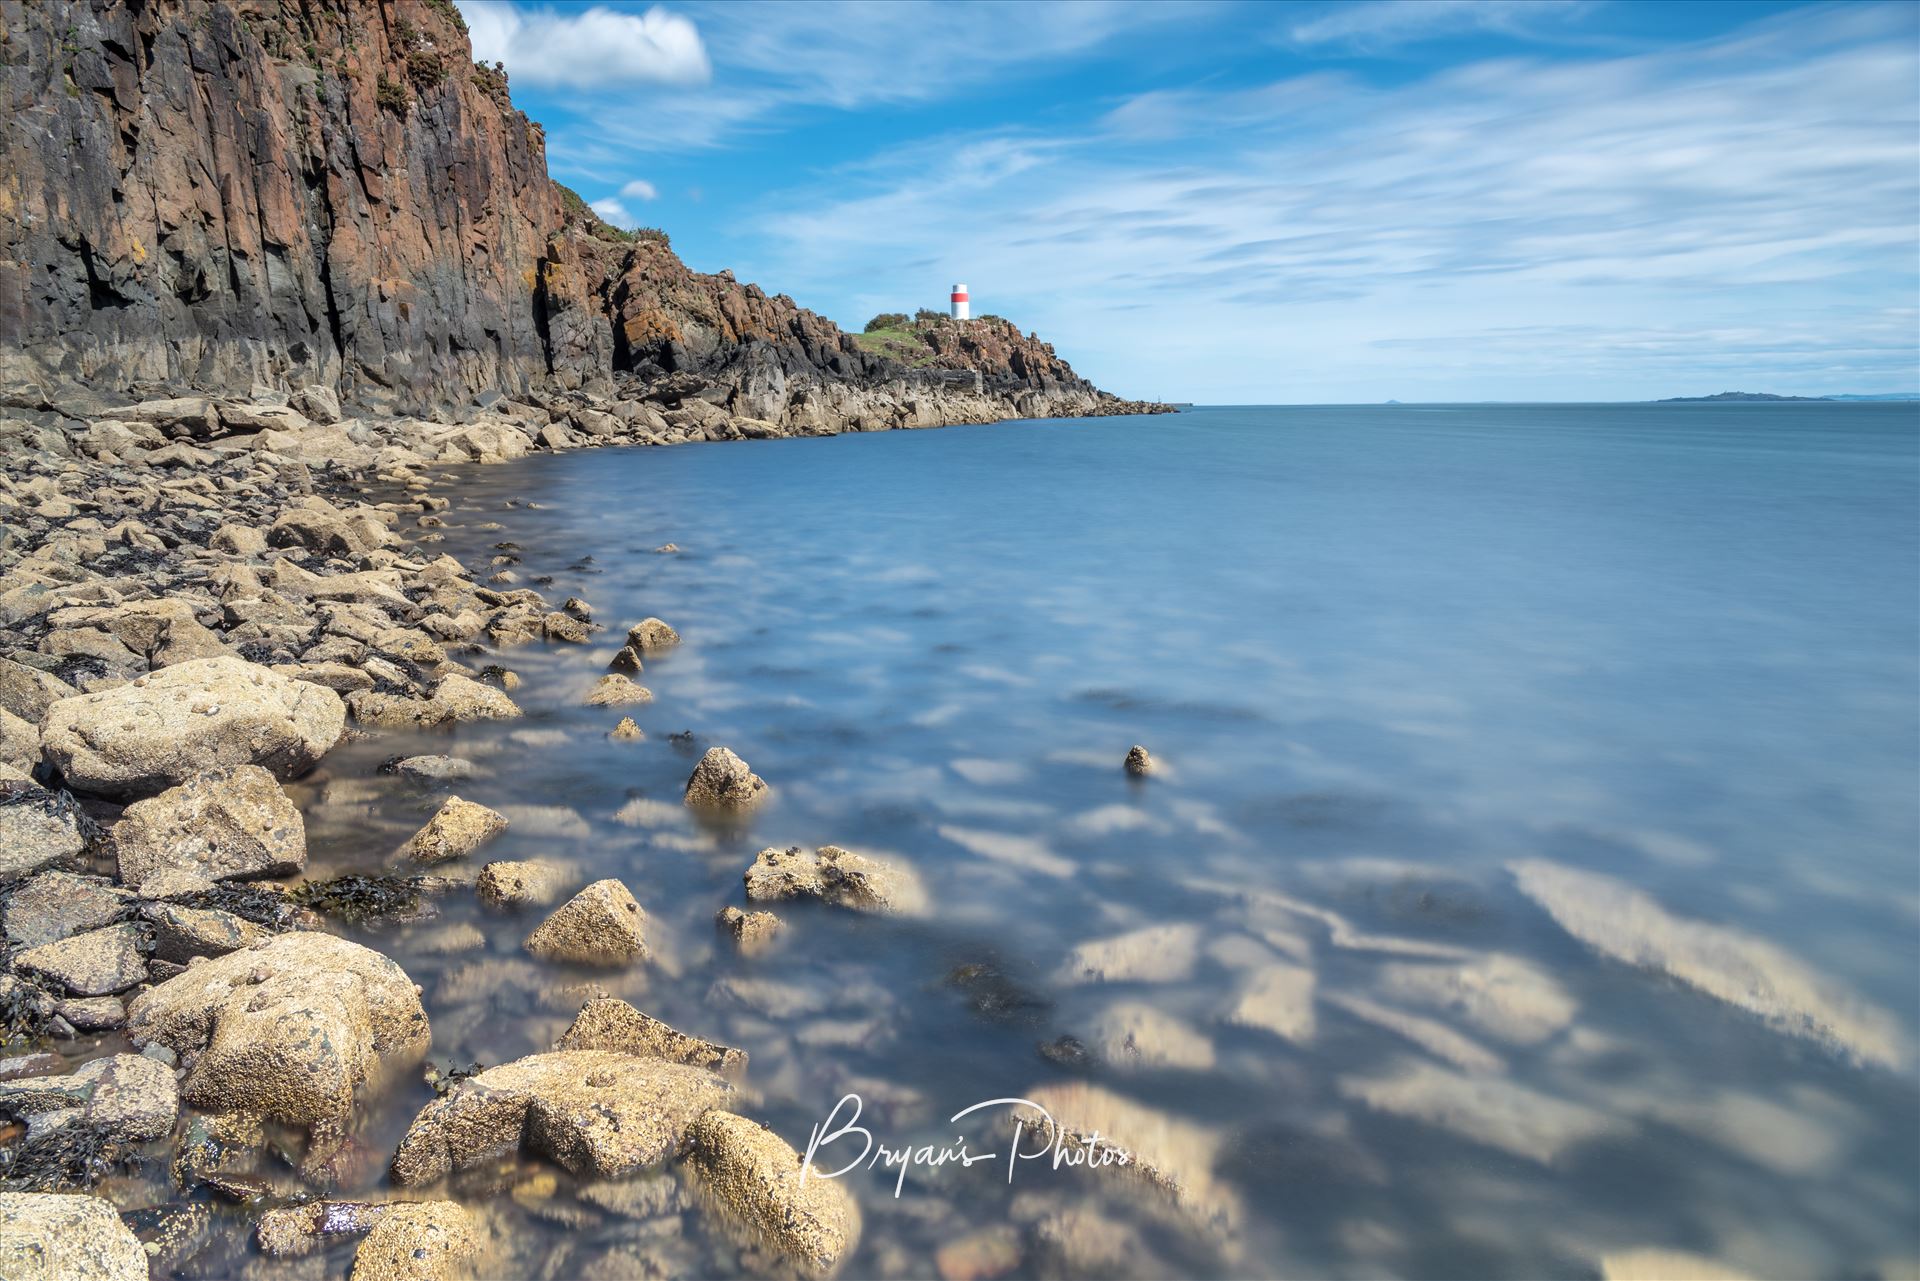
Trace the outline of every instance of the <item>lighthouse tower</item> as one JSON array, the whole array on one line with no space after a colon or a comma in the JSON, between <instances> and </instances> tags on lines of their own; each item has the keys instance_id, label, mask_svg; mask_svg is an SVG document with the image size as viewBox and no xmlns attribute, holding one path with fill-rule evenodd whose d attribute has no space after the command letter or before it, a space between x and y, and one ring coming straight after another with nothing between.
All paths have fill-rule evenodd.
<instances>
[{"instance_id":1,"label":"lighthouse tower","mask_svg":"<svg viewBox=\"0 0 1920 1281\"><path fill-rule=\"evenodd\" d=\"M952 286L950 298L951 317L956 320L963 321L970 319L969 297L967 287L964 283L957 283Z\"/></svg>"}]
</instances>

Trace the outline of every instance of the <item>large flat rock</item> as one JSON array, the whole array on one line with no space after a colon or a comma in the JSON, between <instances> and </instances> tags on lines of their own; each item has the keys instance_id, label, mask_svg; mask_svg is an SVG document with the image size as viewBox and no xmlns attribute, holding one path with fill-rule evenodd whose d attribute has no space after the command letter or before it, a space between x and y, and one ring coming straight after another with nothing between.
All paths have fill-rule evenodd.
<instances>
[{"instance_id":1,"label":"large flat rock","mask_svg":"<svg viewBox=\"0 0 1920 1281\"><path fill-rule=\"evenodd\" d=\"M106 691L63 699L50 707L41 726L44 756L78 789L116 797L144 796L176 785L211 768L258 765L282 780L307 772L342 736L346 710L338 695L322 686L291 680L234 656L182 662Z\"/></svg>"}]
</instances>

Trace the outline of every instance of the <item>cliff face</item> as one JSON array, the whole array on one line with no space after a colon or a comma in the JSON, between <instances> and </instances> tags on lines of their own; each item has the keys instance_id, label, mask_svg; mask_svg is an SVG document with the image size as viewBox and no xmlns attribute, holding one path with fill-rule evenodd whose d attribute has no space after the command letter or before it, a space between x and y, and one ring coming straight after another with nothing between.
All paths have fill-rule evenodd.
<instances>
[{"instance_id":1,"label":"cliff face","mask_svg":"<svg viewBox=\"0 0 1920 1281\"><path fill-rule=\"evenodd\" d=\"M41 0L0 5L6 24L0 51L0 384L158 394L191 389L230 394L322 384L362 407L403 411L468 403L481 392L646 397L671 405L694 394L737 415L819 430L831 419L918 419L931 409L896 405L956 394L1097 404L1104 400L1045 345L983 321L929 338L931 369L908 369L862 348L825 318L730 276L693 273L659 242L624 242L564 200L547 176L541 128L512 108L504 76L473 63L463 23L449 0Z\"/></svg>"},{"instance_id":2,"label":"cliff face","mask_svg":"<svg viewBox=\"0 0 1920 1281\"><path fill-rule=\"evenodd\" d=\"M4 172L0 209L0 359L9 378L50 370L94 384L172 383L243 392L251 383L326 382L354 399L418 404L439 390L518 389L547 371L546 351L534 301L550 231L560 224L540 132L476 71L451 6L348 0L306 5L163 0L137 6L93 0L40 0L6 6Z\"/></svg>"}]
</instances>

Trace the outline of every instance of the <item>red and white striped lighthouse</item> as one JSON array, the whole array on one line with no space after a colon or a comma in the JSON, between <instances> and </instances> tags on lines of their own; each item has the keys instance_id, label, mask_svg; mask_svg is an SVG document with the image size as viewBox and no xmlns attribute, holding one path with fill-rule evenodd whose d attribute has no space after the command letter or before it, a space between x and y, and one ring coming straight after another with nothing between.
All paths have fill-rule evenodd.
<instances>
[{"instance_id":1,"label":"red and white striped lighthouse","mask_svg":"<svg viewBox=\"0 0 1920 1281\"><path fill-rule=\"evenodd\" d=\"M963 321L970 319L969 298L967 287L964 283L957 283L952 286L950 297L951 315L953 319Z\"/></svg>"}]
</instances>

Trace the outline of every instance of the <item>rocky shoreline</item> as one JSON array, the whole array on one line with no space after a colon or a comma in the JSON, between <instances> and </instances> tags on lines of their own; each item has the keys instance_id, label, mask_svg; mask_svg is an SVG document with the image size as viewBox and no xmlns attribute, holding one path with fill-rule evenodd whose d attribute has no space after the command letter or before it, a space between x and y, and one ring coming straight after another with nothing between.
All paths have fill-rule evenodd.
<instances>
[{"instance_id":1,"label":"rocky shoreline","mask_svg":"<svg viewBox=\"0 0 1920 1281\"><path fill-rule=\"evenodd\" d=\"M487 904L534 907L540 920L524 943L535 963L625 968L647 960L646 912L618 879L577 888L557 865L500 861L451 880L434 869L470 866L508 819L453 794L393 856L396 876L307 880L303 814L285 790L343 741L519 715L509 651L528 642L580 643L604 629L578 599L556 608L504 566L477 571L434 549L448 499L435 491L434 467L578 447L817 434L813 428L728 417L687 387L675 401L500 400L432 418L347 418L324 387L246 400L185 396L115 406L14 402L0 433L0 919L7 945L0 997L0 1251L0 1271L12 1276L73 1227L86 1226L88 1246L60 1257L49 1277L146 1277L149 1260L182 1267L219 1235L200 1188L245 1214L266 1264L356 1238L355 1278L424 1277L503 1264L485 1215L455 1200L406 1198L523 1144L583 1178L613 1180L673 1158L709 1203L801 1274L830 1274L859 1241L859 1210L838 1183L798 1184L798 1155L754 1120L734 1083L746 1056L682 1033L613 998L591 997L553 1051L448 1079L393 1152L368 1152L355 1131L358 1111L423 1062L434 1010L398 963L325 930L329 918L404 910L424 895L475 892ZM764 851L743 882L756 907L804 896L866 912L912 908L921 893L908 874L829 846L815 853ZM689 775L687 804L722 811L753 807L767 788L736 755L714 746ZM680 641L663 621L638 622L592 700L612 708L652 697L635 679L646 657ZM167 1168L170 1194L121 1215L90 1189L110 1188L130 1163ZM781 928L776 914L724 906L717 925L746 954ZM472 768L454 757L397 760L395 773L446 792ZM390 1165L393 1201L326 1200L372 1160ZM1009 403L959 392L937 411L965 422L1008 416ZM1072 393L1045 402L1054 413L1115 413L1117 403Z\"/></svg>"}]
</instances>

